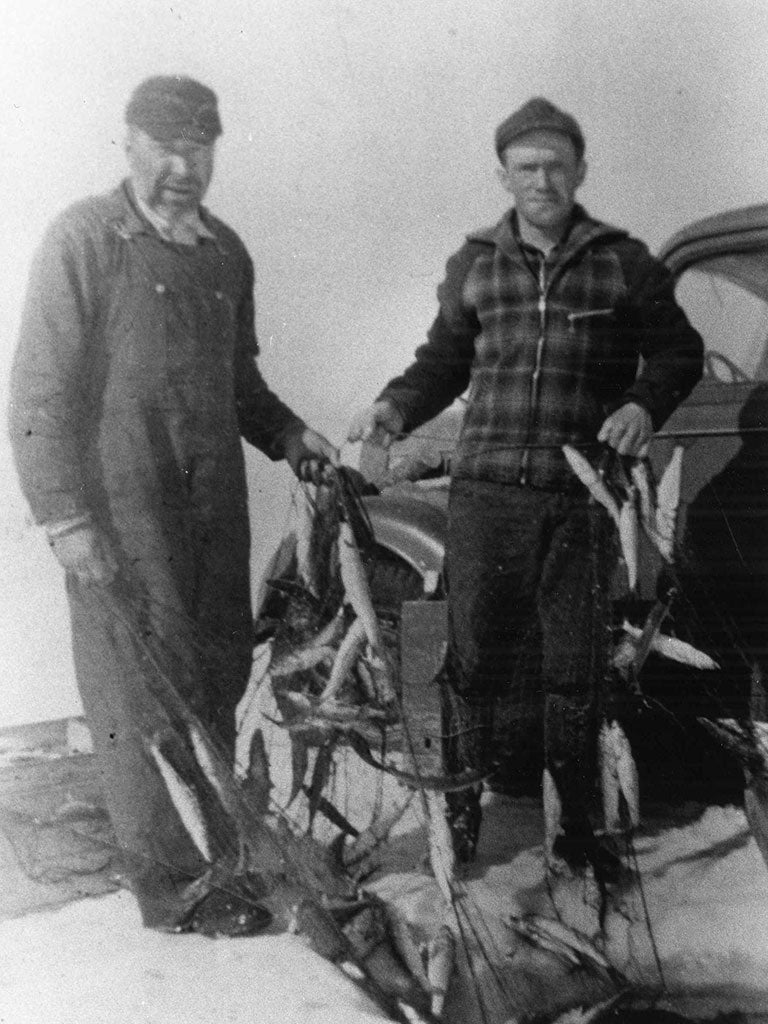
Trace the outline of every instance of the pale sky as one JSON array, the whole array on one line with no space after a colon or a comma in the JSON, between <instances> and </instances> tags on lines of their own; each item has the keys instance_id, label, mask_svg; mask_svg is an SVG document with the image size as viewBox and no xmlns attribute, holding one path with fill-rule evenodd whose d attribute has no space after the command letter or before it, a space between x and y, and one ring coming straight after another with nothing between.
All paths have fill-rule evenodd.
<instances>
[{"instance_id":1,"label":"pale sky","mask_svg":"<svg viewBox=\"0 0 768 1024\"><path fill-rule=\"evenodd\" d=\"M578 116L586 136L589 173L580 198L594 215L627 228L656 248L674 231L694 218L765 199L768 185L768 74L768 4L763 0L172 0L26 0L3 10L0 74L5 253L0 301L0 378L4 391L30 256L47 222L69 202L112 187L122 175L123 110L129 93L141 79L153 73L191 73L218 91L224 128L208 205L240 233L255 259L262 368L274 388L301 414L339 444L352 410L366 403L409 359L435 313L434 292L446 261L468 231L497 220L508 204L495 175L494 127L533 94L543 94ZM39 533L26 524L4 438L0 442L0 468L9 498L0 514L0 554L6 568L0 606L8 632L0 667L5 692L0 723L64 715L79 709L72 680L61 578ZM273 544L285 509L287 480L284 470L249 459L257 556Z\"/></svg>"}]
</instances>

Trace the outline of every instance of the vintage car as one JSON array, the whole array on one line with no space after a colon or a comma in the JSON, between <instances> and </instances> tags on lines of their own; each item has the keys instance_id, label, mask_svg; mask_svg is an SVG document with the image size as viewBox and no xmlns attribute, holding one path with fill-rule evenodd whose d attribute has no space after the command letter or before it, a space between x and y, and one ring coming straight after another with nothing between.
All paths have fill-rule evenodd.
<instances>
[{"instance_id":1,"label":"vintage car","mask_svg":"<svg viewBox=\"0 0 768 1024\"><path fill-rule=\"evenodd\" d=\"M659 254L675 276L677 297L706 343L704 378L653 439L650 456L659 475L678 444L684 448L676 578L679 593L666 626L713 653L721 670L703 678L649 659L643 681L646 712L632 742L641 748L647 777L657 776L661 788L680 788L688 795L700 785L712 793L713 777L727 793L738 783L730 759L712 746L695 724L698 715L730 715L744 712L751 677L765 664L768 644L768 204L723 213L692 224L671 237ZM443 563L448 481L451 454L462 423L462 400L389 450L364 445L359 465L371 488L367 503L378 544L373 579L378 602L399 624L405 694L423 706L437 698L428 683L439 665L445 637ZM659 561L645 557L641 594L649 602L659 585ZM538 771L537 751L523 750L515 770Z\"/></svg>"}]
</instances>

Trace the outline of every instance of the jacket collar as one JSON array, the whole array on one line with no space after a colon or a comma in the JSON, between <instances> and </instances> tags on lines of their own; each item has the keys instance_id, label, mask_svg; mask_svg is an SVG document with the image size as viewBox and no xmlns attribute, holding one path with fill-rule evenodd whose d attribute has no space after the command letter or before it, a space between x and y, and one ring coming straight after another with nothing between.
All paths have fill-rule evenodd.
<instances>
[{"instance_id":1,"label":"jacket collar","mask_svg":"<svg viewBox=\"0 0 768 1024\"><path fill-rule=\"evenodd\" d=\"M565 239L558 248L555 265L562 265L587 248L597 239L627 237L627 232L591 218L578 203L574 208L571 221ZM483 243L497 247L512 259L518 261L524 259L516 234L515 226L517 214L513 207L501 219L495 226L468 235L469 240Z\"/></svg>"},{"instance_id":2,"label":"jacket collar","mask_svg":"<svg viewBox=\"0 0 768 1024\"><path fill-rule=\"evenodd\" d=\"M114 215L108 218L110 225L122 238L129 240L138 235L159 235L158 231L144 215L141 211L135 199L132 187L129 179L125 179L110 195L111 204L114 210ZM216 231L216 226L213 219L205 207L200 206L200 217L203 224L210 233L212 241L224 255L227 251Z\"/></svg>"}]
</instances>

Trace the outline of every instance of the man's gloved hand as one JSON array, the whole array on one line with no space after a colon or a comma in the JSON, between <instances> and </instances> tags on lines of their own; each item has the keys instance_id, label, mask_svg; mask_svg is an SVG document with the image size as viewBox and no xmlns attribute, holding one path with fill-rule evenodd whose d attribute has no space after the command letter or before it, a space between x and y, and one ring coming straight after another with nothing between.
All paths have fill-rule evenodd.
<instances>
[{"instance_id":1,"label":"man's gloved hand","mask_svg":"<svg viewBox=\"0 0 768 1024\"><path fill-rule=\"evenodd\" d=\"M639 455L643 447L653 435L653 427L650 414L644 407L629 401L606 418L598 434L598 440L609 445L620 454L635 457Z\"/></svg>"},{"instance_id":2,"label":"man's gloved hand","mask_svg":"<svg viewBox=\"0 0 768 1024\"><path fill-rule=\"evenodd\" d=\"M329 465L338 467L340 460L339 451L325 437L308 427L304 426L289 435L284 443L285 457L294 473L300 480L319 484L323 481L325 468Z\"/></svg>"},{"instance_id":3,"label":"man's gloved hand","mask_svg":"<svg viewBox=\"0 0 768 1024\"><path fill-rule=\"evenodd\" d=\"M113 580L117 572L118 564L109 544L100 532L90 524L50 538L49 542L54 554L61 565L67 572L71 573L82 583L88 585L107 585Z\"/></svg>"},{"instance_id":4,"label":"man's gloved hand","mask_svg":"<svg viewBox=\"0 0 768 1024\"><path fill-rule=\"evenodd\" d=\"M348 431L348 438L350 442L361 441L369 441L385 448L389 447L394 439L402 433L404 423L402 414L390 401L383 399L375 403L366 409L356 414L353 418Z\"/></svg>"}]
</instances>

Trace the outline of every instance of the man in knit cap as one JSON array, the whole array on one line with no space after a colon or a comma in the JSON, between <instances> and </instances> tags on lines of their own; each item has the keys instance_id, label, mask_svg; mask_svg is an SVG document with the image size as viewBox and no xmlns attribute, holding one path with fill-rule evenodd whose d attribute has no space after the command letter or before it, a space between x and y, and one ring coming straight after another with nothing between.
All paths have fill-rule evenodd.
<instances>
[{"instance_id":1,"label":"man in knit cap","mask_svg":"<svg viewBox=\"0 0 768 1024\"><path fill-rule=\"evenodd\" d=\"M561 449L565 443L587 450L606 446L622 455L635 456L701 377L703 343L675 301L671 276L640 241L589 216L574 198L586 175L584 136L576 118L537 96L500 123L495 139L501 185L513 196L514 205L494 228L473 232L449 262L438 292L439 311L426 340L403 375L389 382L374 404L354 419L349 437L388 442L428 421L469 388L462 430L452 461L446 564L449 618L448 654L442 680L445 769L486 768L493 759L494 713L502 699L518 723L520 745L530 747L531 708L543 714L545 759L562 803L562 831L554 845L555 856L577 871L589 866L605 881L618 876L621 864L597 841L588 818L597 689L607 670L608 590L617 555L612 525L568 467ZM458 858L473 859L480 828L480 793L472 790L448 796L448 815ZM533 637L539 650L538 692L531 693L522 677Z\"/></svg>"},{"instance_id":2,"label":"man in knit cap","mask_svg":"<svg viewBox=\"0 0 768 1024\"><path fill-rule=\"evenodd\" d=\"M217 888L207 882L218 856L227 852L224 833L192 838L181 817L167 790L157 766L169 762L185 785L193 786L194 766L185 742L180 742L174 695L199 718L230 765L234 758L235 710L249 678L254 640L250 594L248 509L241 437L275 460L286 459L299 478L318 480L326 463L338 461L337 451L270 392L257 367L252 262L239 236L201 205L213 172L214 146L222 131L216 95L187 76L157 76L142 82L126 108L128 178L112 192L78 202L53 221L34 259L12 377L10 423L18 474L35 519L45 528L54 554L65 569L78 685L95 743L111 817L145 926L228 935L252 934L270 920L247 884ZM158 678L171 686L159 695Z\"/></svg>"}]
</instances>

